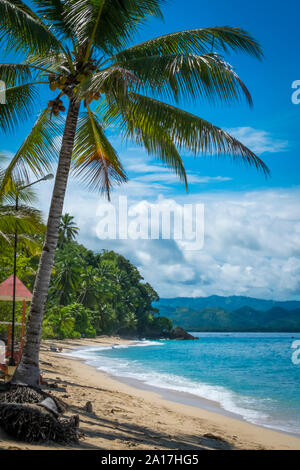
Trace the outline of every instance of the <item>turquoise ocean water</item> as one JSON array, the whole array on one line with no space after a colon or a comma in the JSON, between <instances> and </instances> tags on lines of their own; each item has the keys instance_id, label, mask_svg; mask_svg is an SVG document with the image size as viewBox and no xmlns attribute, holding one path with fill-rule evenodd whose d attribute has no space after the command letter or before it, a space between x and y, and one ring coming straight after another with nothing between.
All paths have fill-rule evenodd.
<instances>
[{"instance_id":1,"label":"turquoise ocean water","mask_svg":"<svg viewBox=\"0 0 300 470\"><path fill-rule=\"evenodd\" d=\"M105 348L91 347L76 351L71 354L86 360L90 364L109 374L129 379L137 379L147 385L189 394L216 402L226 411L237 414L252 423L300 435L300 365L295 365L292 361L292 343L300 339L300 334L258 333L192 333L200 338L196 341L143 341L131 346L116 346Z\"/></svg>"}]
</instances>

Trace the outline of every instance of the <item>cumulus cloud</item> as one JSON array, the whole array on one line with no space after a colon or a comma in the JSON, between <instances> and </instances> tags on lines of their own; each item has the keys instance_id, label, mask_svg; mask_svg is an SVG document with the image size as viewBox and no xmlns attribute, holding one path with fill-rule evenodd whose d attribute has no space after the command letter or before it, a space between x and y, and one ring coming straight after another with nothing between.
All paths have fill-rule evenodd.
<instances>
[{"instance_id":1,"label":"cumulus cloud","mask_svg":"<svg viewBox=\"0 0 300 470\"><path fill-rule=\"evenodd\" d=\"M161 297L221 295L240 295L281 300L286 299L300 299L300 214L299 210L300 188L263 190L247 192L212 192L172 197L172 203L177 205L203 203L205 207L205 235L203 249L196 251L187 251L180 240L140 240L102 240L97 237L96 227L100 220L97 214L97 206L104 200L73 187L66 199L65 210L74 215L81 229L79 241L94 250L112 249L122 254L136 264L144 278L153 285ZM143 193L138 194L134 193L128 201L133 206L148 206L142 199ZM171 200L167 195L157 195L152 195L152 203L163 204ZM119 195L115 193L113 201L117 205Z\"/></svg>"},{"instance_id":2,"label":"cumulus cloud","mask_svg":"<svg viewBox=\"0 0 300 470\"><path fill-rule=\"evenodd\" d=\"M270 133L264 130L255 129L250 127L239 127L237 128L228 129L227 131L249 148L254 152L259 154L266 153L278 153L287 150L288 146L288 141L277 139L273 137Z\"/></svg>"},{"instance_id":3,"label":"cumulus cloud","mask_svg":"<svg viewBox=\"0 0 300 470\"><path fill-rule=\"evenodd\" d=\"M255 297L279 299L300 299L300 215L299 208L300 188L274 189L246 192L214 191L204 191L202 186L200 194L196 192L196 185L192 194L177 195L175 187L179 179L167 168L156 162L143 160L145 153L135 148L120 157L130 175L129 183L121 187L113 193L113 204L117 204L119 195L127 195L130 206L146 208L153 204L171 204L181 206L185 204L205 204L205 235L203 248L196 251L188 251L183 241L171 239L138 240L101 240L97 235L97 227L100 219L97 210L99 204L103 204L103 197L89 193L74 180L70 180L63 211L73 214L80 229L79 241L92 250L112 249L122 254L136 264L144 278L153 285L161 297L223 295L247 295ZM268 132L247 127L240 127L229 131L258 154L281 152L287 149L287 142L272 137ZM39 205L48 214L53 182L45 182L37 187L39 198ZM189 172L189 183L221 183L231 179L220 176L208 176Z\"/></svg>"},{"instance_id":4,"label":"cumulus cloud","mask_svg":"<svg viewBox=\"0 0 300 470\"><path fill-rule=\"evenodd\" d=\"M170 185L178 183L179 178L174 171L167 167L152 161L148 161L141 157L131 156L129 159L127 155L126 162L126 170L132 174L131 182L140 185L140 183L149 183L153 184L159 183L165 186L165 190ZM233 180L230 177L201 175L191 171L187 171L187 176L189 185L211 183L221 183ZM131 151L133 152L137 151L141 152L140 149L132 148Z\"/></svg>"}]
</instances>

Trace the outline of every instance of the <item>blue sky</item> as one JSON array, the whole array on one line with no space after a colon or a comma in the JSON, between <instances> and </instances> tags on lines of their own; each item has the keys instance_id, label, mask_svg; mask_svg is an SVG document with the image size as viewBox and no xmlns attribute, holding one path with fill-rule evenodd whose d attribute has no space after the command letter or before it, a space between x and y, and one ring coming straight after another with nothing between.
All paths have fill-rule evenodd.
<instances>
[{"instance_id":1,"label":"blue sky","mask_svg":"<svg viewBox=\"0 0 300 470\"><path fill-rule=\"evenodd\" d=\"M236 294L281 299L300 298L300 216L299 205L300 141L299 137L300 107L291 103L292 81L300 79L299 60L300 55L299 30L299 3L295 1L254 1L246 3L234 0L216 0L212 2L189 0L184 2L173 0L164 9L165 22L151 21L135 42L177 30L210 26L236 26L249 31L263 46L265 56L262 62L240 54L232 54L226 57L249 89L255 105L251 110L245 104L224 106L201 102L190 104L183 103L181 107L202 117L231 132L258 154L270 167L273 176L267 179L253 169L221 159L182 156L191 180L189 195L175 178L141 150L130 144L126 147L111 129L109 133L121 157L131 182L124 188L115 192L114 202L119 194L126 194L132 204L165 200L171 200L178 204L200 202L205 204L205 241L203 249L192 255L186 252L173 240L126 240L98 240L95 230L97 223L96 208L101 201L98 195L90 194L71 180L64 210L74 214L81 229L80 240L92 249L112 248L122 253L136 263L147 281L152 283L161 296L231 295ZM1 150L14 154L30 127L29 123L19 130L17 136L1 136ZM43 210L47 213L51 192L51 183L44 183L38 192ZM9 61L15 60L11 55Z\"/></svg>"}]
</instances>

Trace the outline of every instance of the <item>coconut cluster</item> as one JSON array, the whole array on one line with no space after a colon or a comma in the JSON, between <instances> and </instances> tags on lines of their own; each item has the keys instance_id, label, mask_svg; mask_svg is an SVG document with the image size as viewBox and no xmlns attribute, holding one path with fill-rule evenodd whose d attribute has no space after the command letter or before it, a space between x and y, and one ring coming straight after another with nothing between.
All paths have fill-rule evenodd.
<instances>
[{"instance_id":1,"label":"coconut cluster","mask_svg":"<svg viewBox=\"0 0 300 470\"><path fill-rule=\"evenodd\" d=\"M96 71L97 67L92 59L86 64L78 63L75 68L76 70L76 74L67 76L59 76L53 73L48 75L49 85L51 91L61 90L61 92L56 100L50 101L49 100L48 107L52 109L52 113L56 116L58 116L60 111L65 111L65 107L63 106L62 102L59 98L63 95L65 95L71 98L74 93L77 94L81 85L86 81L88 77L92 75L92 73ZM101 95L101 91L94 93L88 93L84 98L84 105L87 106L94 100L98 100Z\"/></svg>"},{"instance_id":2,"label":"coconut cluster","mask_svg":"<svg viewBox=\"0 0 300 470\"><path fill-rule=\"evenodd\" d=\"M65 112L66 109L61 99L57 98L56 100L52 100L48 102L48 108L51 108L51 113L55 114L54 115L54 116L58 116L60 111Z\"/></svg>"}]
</instances>

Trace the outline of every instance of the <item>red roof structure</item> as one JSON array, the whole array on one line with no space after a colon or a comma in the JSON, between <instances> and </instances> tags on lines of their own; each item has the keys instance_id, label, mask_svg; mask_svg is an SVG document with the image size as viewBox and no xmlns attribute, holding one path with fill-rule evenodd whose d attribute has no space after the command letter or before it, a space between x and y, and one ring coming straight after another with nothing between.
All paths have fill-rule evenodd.
<instances>
[{"instance_id":1,"label":"red roof structure","mask_svg":"<svg viewBox=\"0 0 300 470\"><path fill-rule=\"evenodd\" d=\"M12 275L9 277L4 281L0 284L0 300L4 301L9 300L9 301L13 300L13 280L14 276ZM16 301L31 301L32 297L32 294L22 282L16 277Z\"/></svg>"}]
</instances>

